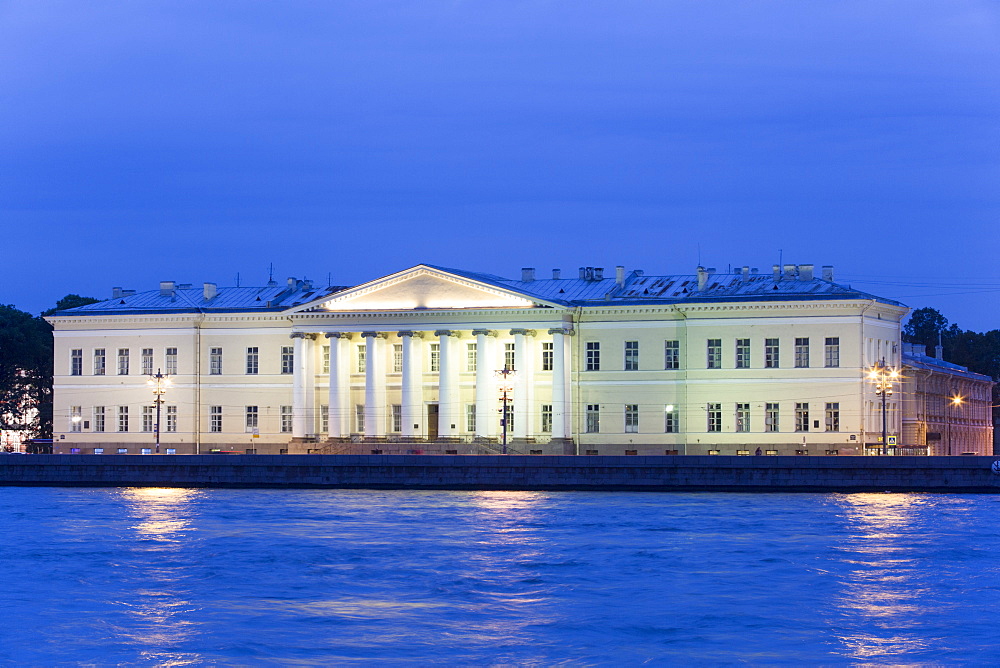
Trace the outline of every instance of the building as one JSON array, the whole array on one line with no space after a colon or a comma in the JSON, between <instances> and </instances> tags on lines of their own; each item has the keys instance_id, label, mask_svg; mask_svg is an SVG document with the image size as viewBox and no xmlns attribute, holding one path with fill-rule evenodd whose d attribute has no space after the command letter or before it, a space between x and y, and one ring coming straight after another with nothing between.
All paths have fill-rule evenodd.
<instances>
[{"instance_id":1,"label":"building","mask_svg":"<svg viewBox=\"0 0 1000 668\"><path fill-rule=\"evenodd\" d=\"M860 454L877 452L882 429L880 405L865 372L880 359L897 368L900 363L900 324L907 307L833 282L832 268L788 264L763 273L745 266L727 274L699 267L694 275L652 275L617 267L611 276L598 267L582 267L576 277L537 277L534 269L523 269L519 280L423 264L349 288L320 287L290 278L286 286L220 288L162 282L159 290L137 293L116 288L110 300L59 312L49 318L55 329L55 452L154 453L157 407L147 379L159 370L171 379L159 411L162 452L497 452L503 439L501 389L509 387L506 425L511 452L546 454L752 454ZM889 400L887 430L895 439L901 429L897 394Z\"/></svg>"},{"instance_id":2,"label":"building","mask_svg":"<svg viewBox=\"0 0 1000 668\"><path fill-rule=\"evenodd\" d=\"M990 377L968 371L966 367L944 361L941 346L937 346L934 357L928 356L924 345L903 343L901 392L903 404L902 446L916 450L925 449L929 455L993 455L992 400L993 381Z\"/></svg>"}]
</instances>

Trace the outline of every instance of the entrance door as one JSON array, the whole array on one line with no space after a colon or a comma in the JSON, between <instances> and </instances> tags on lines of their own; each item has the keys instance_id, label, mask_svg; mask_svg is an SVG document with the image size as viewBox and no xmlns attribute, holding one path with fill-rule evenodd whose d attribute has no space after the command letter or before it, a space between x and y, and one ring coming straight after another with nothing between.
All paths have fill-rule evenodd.
<instances>
[{"instance_id":1,"label":"entrance door","mask_svg":"<svg viewBox=\"0 0 1000 668\"><path fill-rule=\"evenodd\" d=\"M429 441L437 441L439 430L439 404L432 403L427 405L427 437Z\"/></svg>"}]
</instances>

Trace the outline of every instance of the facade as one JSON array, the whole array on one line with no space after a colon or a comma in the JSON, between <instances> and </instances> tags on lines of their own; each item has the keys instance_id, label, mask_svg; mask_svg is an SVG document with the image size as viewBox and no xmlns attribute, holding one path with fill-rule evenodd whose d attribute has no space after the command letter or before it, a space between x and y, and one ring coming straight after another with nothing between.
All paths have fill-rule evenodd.
<instances>
[{"instance_id":1,"label":"facade","mask_svg":"<svg viewBox=\"0 0 1000 668\"><path fill-rule=\"evenodd\" d=\"M925 448L929 455L993 455L992 401L993 381L986 375L969 372L967 368L943 360L940 345L934 357L928 356L924 345L903 343L903 369L901 387L903 404L902 445L907 448Z\"/></svg>"},{"instance_id":2,"label":"facade","mask_svg":"<svg viewBox=\"0 0 1000 668\"><path fill-rule=\"evenodd\" d=\"M866 371L877 362L900 366L900 324L907 307L835 283L829 266L817 278L811 265L776 265L766 274L746 267L724 274L700 267L694 275L651 276L619 267L607 278L601 268L583 267L576 278L536 278L534 269L524 269L519 280L420 264L358 286L317 288L301 280L259 288L194 287L165 281L157 292L116 291L112 299L57 313L49 318L55 329L55 452L142 454L155 451L156 405L147 379L158 370L170 378L160 409L161 452L485 452L499 451L506 426L511 452L550 454L754 454L862 454L876 450L882 429L880 405ZM887 429L895 438L902 428L897 394L889 400ZM506 387L509 400L504 426L501 392Z\"/></svg>"}]
</instances>

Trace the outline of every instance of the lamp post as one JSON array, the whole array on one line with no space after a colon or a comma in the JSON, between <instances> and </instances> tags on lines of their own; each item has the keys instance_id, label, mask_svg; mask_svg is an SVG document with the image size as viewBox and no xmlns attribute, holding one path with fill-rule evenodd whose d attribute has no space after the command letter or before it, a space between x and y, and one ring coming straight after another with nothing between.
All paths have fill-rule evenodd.
<instances>
[{"instance_id":1,"label":"lamp post","mask_svg":"<svg viewBox=\"0 0 1000 668\"><path fill-rule=\"evenodd\" d=\"M882 445L880 454L887 455L887 398L893 394L893 382L899 375L898 371L894 368L888 366L884 358L872 368L869 373L869 379L874 382L875 392L876 396L881 397L882 429L881 441Z\"/></svg>"},{"instance_id":2,"label":"lamp post","mask_svg":"<svg viewBox=\"0 0 1000 668\"><path fill-rule=\"evenodd\" d=\"M156 407L155 432L156 455L160 453L160 437L161 415L161 407L164 401L163 397L171 383L169 376L162 374L159 368L156 373L147 380L147 384L151 387L155 398L154 402Z\"/></svg>"},{"instance_id":3,"label":"lamp post","mask_svg":"<svg viewBox=\"0 0 1000 668\"><path fill-rule=\"evenodd\" d=\"M950 409L953 406L961 406L963 399L960 395L955 394L951 398L950 402L946 405L945 415L947 430L947 455L952 456L952 429L951 425L952 421L952 413Z\"/></svg>"},{"instance_id":4,"label":"lamp post","mask_svg":"<svg viewBox=\"0 0 1000 668\"><path fill-rule=\"evenodd\" d=\"M513 391L513 382L515 375L515 370L506 366L502 369L495 372L499 380L499 384L498 388L501 394L500 401L502 402L501 415L502 445L502 454L507 454L508 416L508 408L509 396Z\"/></svg>"}]
</instances>

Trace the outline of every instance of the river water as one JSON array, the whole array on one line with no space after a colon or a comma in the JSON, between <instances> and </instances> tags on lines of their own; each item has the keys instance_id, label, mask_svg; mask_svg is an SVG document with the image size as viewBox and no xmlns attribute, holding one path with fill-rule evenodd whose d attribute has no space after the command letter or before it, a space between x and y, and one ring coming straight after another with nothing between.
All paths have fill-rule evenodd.
<instances>
[{"instance_id":1,"label":"river water","mask_svg":"<svg viewBox=\"0 0 1000 668\"><path fill-rule=\"evenodd\" d=\"M59 665L294 665L339 664L564 665L882 665L997 664L1000 653L1000 496L912 494L664 494L638 493L2 488L0 492L0 664Z\"/></svg>"}]
</instances>

